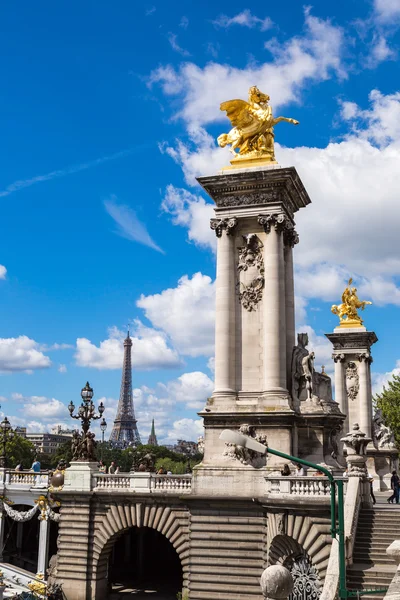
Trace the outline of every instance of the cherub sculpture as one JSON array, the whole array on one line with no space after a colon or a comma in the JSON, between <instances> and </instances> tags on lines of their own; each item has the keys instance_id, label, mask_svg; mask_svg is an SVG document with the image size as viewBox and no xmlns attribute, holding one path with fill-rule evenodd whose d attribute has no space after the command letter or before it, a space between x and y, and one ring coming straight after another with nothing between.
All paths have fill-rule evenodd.
<instances>
[{"instance_id":1,"label":"cherub sculpture","mask_svg":"<svg viewBox=\"0 0 400 600\"><path fill-rule=\"evenodd\" d=\"M333 305L331 308L332 313L340 317L340 326L347 327L359 327L363 325L363 322L357 311L359 309L364 310L366 305L370 305L373 303L369 301L360 301L357 295L357 288L353 287L350 287L353 281L351 277L348 282L348 285L345 289L342 295L342 304L338 305Z\"/></svg>"},{"instance_id":2,"label":"cherub sculpture","mask_svg":"<svg viewBox=\"0 0 400 600\"><path fill-rule=\"evenodd\" d=\"M274 136L273 127L280 122L285 121L296 125L300 123L296 120L280 116L281 117L273 118L272 107L268 104L270 97L262 92L254 85L249 90L248 101L237 99L224 102L219 106L221 110L226 111L227 115L233 126L229 133L220 135L217 139L219 146L224 147L231 144L230 150L238 161L244 159L261 159L267 162L275 162L274 145Z\"/></svg>"}]
</instances>

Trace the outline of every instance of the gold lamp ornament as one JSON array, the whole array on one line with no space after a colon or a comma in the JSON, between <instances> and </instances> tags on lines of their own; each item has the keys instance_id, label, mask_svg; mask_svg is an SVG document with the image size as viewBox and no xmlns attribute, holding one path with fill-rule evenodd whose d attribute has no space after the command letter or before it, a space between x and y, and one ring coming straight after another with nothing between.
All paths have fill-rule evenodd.
<instances>
[{"instance_id":1,"label":"gold lamp ornament","mask_svg":"<svg viewBox=\"0 0 400 600\"><path fill-rule=\"evenodd\" d=\"M373 302L359 300L357 293L357 288L351 286L354 279L350 278L346 287L342 295L342 304L338 305L332 305L331 310L333 314L339 316L340 322L339 328L348 328L363 327L363 321L358 313L358 310L364 310L366 305L371 305Z\"/></svg>"},{"instance_id":2,"label":"gold lamp ornament","mask_svg":"<svg viewBox=\"0 0 400 600\"><path fill-rule=\"evenodd\" d=\"M283 121L296 125L300 124L297 120L280 116L274 119L272 109L269 103L270 97L259 90L257 86L251 86L248 93L248 101L237 99L227 101L220 104L220 110L225 111L233 127L228 133L221 134L217 139L218 145L222 147L231 146L230 150L234 157L231 161L232 167L224 167L226 169L273 164L277 164L274 151L274 126Z\"/></svg>"}]
</instances>

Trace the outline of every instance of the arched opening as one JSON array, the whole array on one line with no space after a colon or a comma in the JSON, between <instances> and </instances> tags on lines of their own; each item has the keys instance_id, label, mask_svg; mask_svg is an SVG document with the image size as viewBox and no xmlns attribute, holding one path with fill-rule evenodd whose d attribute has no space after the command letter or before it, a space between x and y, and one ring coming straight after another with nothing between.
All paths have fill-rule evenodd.
<instances>
[{"instance_id":1,"label":"arched opening","mask_svg":"<svg viewBox=\"0 0 400 600\"><path fill-rule=\"evenodd\" d=\"M173 546L165 536L154 529L146 527L132 527L120 536L114 545L109 557L108 570L108 577L110 593L110 599L115 600L131 597L137 600L176 600L178 593L182 591L183 579L182 568L179 556Z\"/></svg>"},{"instance_id":2,"label":"arched opening","mask_svg":"<svg viewBox=\"0 0 400 600\"><path fill-rule=\"evenodd\" d=\"M38 550L39 528L39 522L35 514L33 518L25 522L18 522L5 515L5 527L3 545L3 561L34 573L37 571ZM17 504L19 505L13 505L13 509L20 511L25 511L29 510L33 507L29 505Z\"/></svg>"},{"instance_id":3,"label":"arched opening","mask_svg":"<svg viewBox=\"0 0 400 600\"><path fill-rule=\"evenodd\" d=\"M282 564L291 572L294 583L293 593L289 596L289 600L318 600L322 591L322 583L318 569L314 566L311 558L305 550L297 541L290 537L285 535L278 535L273 538L269 551L268 560L268 564Z\"/></svg>"}]
</instances>

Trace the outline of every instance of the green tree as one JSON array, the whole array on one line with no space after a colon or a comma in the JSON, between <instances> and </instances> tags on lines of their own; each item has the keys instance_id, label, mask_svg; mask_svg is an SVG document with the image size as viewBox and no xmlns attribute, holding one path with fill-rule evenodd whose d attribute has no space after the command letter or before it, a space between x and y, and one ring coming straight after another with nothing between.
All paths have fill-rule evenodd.
<instances>
[{"instance_id":1,"label":"green tree","mask_svg":"<svg viewBox=\"0 0 400 600\"><path fill-rule=\"evenodd\" d=\"M382 415L385 425L391 429L394 435L397 447L400 448L400 375L394 375L393 377L383 389L382 393L376 395L374 399L376 406L382 411Z\"/></svg>"},{"instance_id":2,"label":"green tree","mask_svg":"<svg viewBox=\"0 0 400 600\"><path fill-rule=\"evenodd\" d=\"M32 442L23 437L15 434L12 438L7 441L6 447L7 467L14 468L21 463L24 469L30 469L36 453L35 447Z\"/></svg>"}]
</instances>

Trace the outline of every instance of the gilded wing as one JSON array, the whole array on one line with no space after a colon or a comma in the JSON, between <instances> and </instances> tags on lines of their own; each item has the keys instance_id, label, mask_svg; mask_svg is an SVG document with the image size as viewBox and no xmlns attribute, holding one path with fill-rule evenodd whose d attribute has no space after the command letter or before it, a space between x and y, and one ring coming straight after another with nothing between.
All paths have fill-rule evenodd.
<instances>
[{"instance_id":1,"label":"gilded wing","mask_svg":"<svg viewBox=\"0 0 400 600\"><path fill-rule=\"evenodd\" d=\"M254 120L258 120L256 116L250 111L251 107L249 103L243 100L236 99L224 102L219 106L222 111L226 111L227 116L231 122L233 127L237 127L241 129L251 124Z\"/></svg>"}]
</instances>

